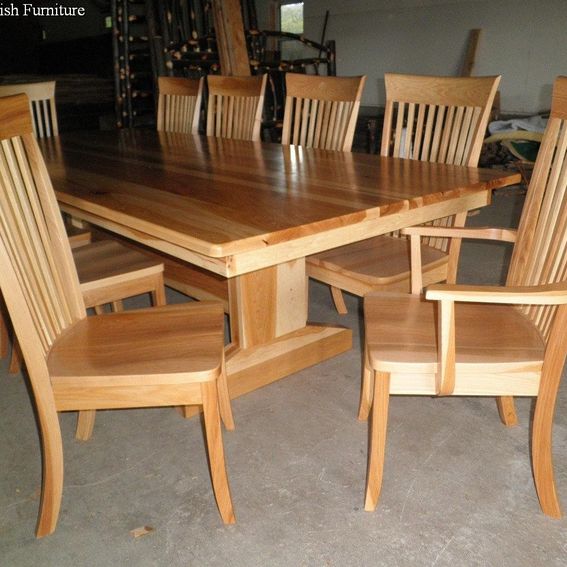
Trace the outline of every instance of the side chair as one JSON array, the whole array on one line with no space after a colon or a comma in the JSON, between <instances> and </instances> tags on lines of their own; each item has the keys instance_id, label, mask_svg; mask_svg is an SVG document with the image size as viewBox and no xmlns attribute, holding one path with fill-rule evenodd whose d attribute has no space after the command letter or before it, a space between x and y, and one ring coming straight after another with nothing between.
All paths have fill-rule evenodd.
<instances>
[{"instance_id":1,"label":"side chair","mask_svg":"<svg viewBox=\"0 0 567 567\"><path fill-rule=\"evenodd\" d=\"M56 80L41 82L13 84L8 85L0 84L0 97L16 95L24 92L28 97L34 135L39 138L56 136L59 135L57 113L55 99Z\"/></svg>"},{"instance_id":2,"label":"side chair","mask_svg":"<svg viewBox=\"0 0 567 567\"><path fill-rule=\"evenodd\" d=\"M165 306L87 317L76 269L49 175L33 132L26 95L0 99L0 278L0 287L26 362L39 424L43 454L43 475L39 516L36 533L39 538L55 531L60 509L63 486L63 450L58 412L79 411L77 437L86 440L91 436L95 410L202 404L206 440L214 493L223 522L235 523L224 459L220 415L228 429L234 428L224 369L224 314L221 304L209 302Z\"/></svg>"},{"instance_id":3,"label":"side chair","mask_svg":"<svg viewBox=\"0 0 567 567\"><path fill-rule=\"evenodd\" d=\"M282 144L290 144L316 148L344 151L351 151L363 88L366 80L366 76L354 77L337 77L286 73L286 96L282 135Z\"/></svg>"},{"instance_id":4,"label":"side chair","mask_svg":"<svg viewBox=\"0 0 567 567\"><path fill-rule=\"evenodd\" d=\"M428 287L424 299L420 294L421 282L419 277L414 279L411 294L370 293L364 298L365 340L363 383L358 419L366 420L371 412L369 454L365 506L366 510L375 510L380 493L385 455L389 400L391 395L460 396L499 396L505 401L514 396L535 397L535 411L532 424L531 455L534 480L542 512L554 518L562 517L555 485L552 458L552 429L555 404L567 351L567 156L567 77L559 77L554 85L550 118L542 141L517 232L503 229L420 226L402 230L412 241L412 271L421 274L419 238L477 238L515 242L506 286L483 286L439 284ZM508 425L516 423L506 404L501 404L501 420Z\"/></svg>"},{"instance_id":5,"label":"side chair","mask_svg":"<svg viewBox=\"0 0 567 567\"><path fill-rule=\"evenodd\" d=\"M72 225L68 229L73 251L73 255L78 271L86 307L92 307L98 312L102 312L102 305L110 303L115 310L122 310L122 300L138 294L151 293L154 305L164 305L166 300L163 276L163 261L109 239L92 242L89 230L78 231ZM49 138L58 136L58 126L55 99L56 81L39 83L27 83L11 85L0 85L0 97L24 93L28 98L34 136L41 138ZM14 342L9 371L16 374L20 369L21 361L18 345ZM7 342L4 334L0 332L0 341ZM8 349L0 347L0 355L3 351ZM0 310L0 319L4 317ZM6 321L1 324L6 328Z\"/></svg>"},{"instance_id":6,"label":"side chair","mask_svg":"<svg viewBox=\"0 0 567 567\"><path fill-rule=\"evenodd\" d=\"M196 79L177 77L158 77L158 84L159 97L158 98L157 131L191 133L198 134L204 78Z\"/></svg>"},{"instance_id":7,"label":"side chair","mask_svg":"<svg viewBox=\"0 0 567 567\"><path fill-rule=\"evenodd\" d=\"M265 91L267 79L267 74L255 76L229 76L211 75L207 76L208 94L208 100L206 134L213 137L254 141L260 141L260 134Z\"/></svg>"}]
</instances>

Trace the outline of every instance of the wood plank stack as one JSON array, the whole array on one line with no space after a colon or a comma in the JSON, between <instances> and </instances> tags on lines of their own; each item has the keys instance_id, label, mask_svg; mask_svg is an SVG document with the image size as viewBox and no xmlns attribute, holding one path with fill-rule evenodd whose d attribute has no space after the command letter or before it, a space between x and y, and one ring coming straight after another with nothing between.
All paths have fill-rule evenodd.
<instances>
[{"instance_id":1,"label":"wood plank stack","mask_svg":"<svg viewBox=\"0 0 567 567\"><path fill-rule=\"evenodd\" d=\"M116 0L112 2L113 20L113 45L115 76L115 88L116 98L115 103L117 122L117 127L151 126L155 124L155 109L154 86L152 67L152 58L149 38L146 5L145 0Z\"/></svg>"}]
</instances>

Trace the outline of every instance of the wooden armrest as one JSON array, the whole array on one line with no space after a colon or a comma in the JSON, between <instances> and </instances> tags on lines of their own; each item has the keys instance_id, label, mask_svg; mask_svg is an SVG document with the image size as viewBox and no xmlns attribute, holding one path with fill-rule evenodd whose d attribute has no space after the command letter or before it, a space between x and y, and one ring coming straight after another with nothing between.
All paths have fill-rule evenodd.
<instances>
[{"instance_id":1,"label":"wooden armrest","mask_svg":"<svg viewBox=\"0 0 567 567\"><path fill-rule=\"evenodd\" d=\"M513 229L496 228L486 227L461 228L457 227L421 226L415 226L402 229L400 234L411 235L453 238L464 238L493 240L497 240L507 242L516 242L517 231Z\"/></svg>"},{"instance_id":2,"label":"wooden armrest","mask_svg":"<svg viewBox=\"0 0 567 567\"><path fill-rule=\"evenodd\" d=\"M554 305L567 304L567 282L556 283L533 286L518 286L514 287L498 286L479 286L436 284L429 287L426 292L425 297L432 300L447 301L513 304L542 305Z\"/></svg>"},{"instance_id":3,"label":"wooden armrest","mask_svg":"<svg viewBox=\"0 0 567 567\"><path fill-rule=\"evenodd\" d=\"M460 246L460 239L465 238L488 240L494 240L513 243L516 241L517 231L512 229L485 227L480 227L466 228L461 226L449 227L424 225L405 228L400 231L402 234L410 236L411 272L411 290L412 294L416 294L421 293L422 284L421 273L421 236L427 236L445 238L454 238L451 245L456 247L456 251L452 258L449 259L448 281L452 282L456 281L457 263Z\"/></svg>"}]
</instances>

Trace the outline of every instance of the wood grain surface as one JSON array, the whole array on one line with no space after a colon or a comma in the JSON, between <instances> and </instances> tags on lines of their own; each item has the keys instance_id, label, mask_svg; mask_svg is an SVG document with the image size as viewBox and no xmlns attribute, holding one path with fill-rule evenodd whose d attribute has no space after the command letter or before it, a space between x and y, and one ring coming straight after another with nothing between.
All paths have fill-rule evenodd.
<instances>
[{"instance_id":1,"label":"wood grain surface","mask_svg":"<svg viewBox=\"0 0 567 567\"><path fill-rule=\"evenodd\" d=\"M83 132L63 135L57 140L42 140L41 144L60 203L114 222L204 256L224 258L322 234L309 250L298 251L294 258L303 257L314 248L324 249L390 230L390 226L376 227L376 220L402 226L407 216L422 221L418 209L441 204L515 182L517 174L365 155L187 135L137 130L116 132ZM366 232L349 237L343 228L364 224ZM343 229L337 245L333 232Z\"/></svg>"}]
</instances>

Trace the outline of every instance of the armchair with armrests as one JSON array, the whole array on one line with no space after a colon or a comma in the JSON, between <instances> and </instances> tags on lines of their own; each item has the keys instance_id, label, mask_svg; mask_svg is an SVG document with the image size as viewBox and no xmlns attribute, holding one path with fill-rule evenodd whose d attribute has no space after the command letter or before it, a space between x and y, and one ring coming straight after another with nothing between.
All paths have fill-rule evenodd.
<instances>
[{"instance_id":1,"label":"armchair with armrests","mask_svg":"<svg viewBox=\"0 0 567 567\"><path fill-rule=\"evenodd\" d=\"M385 77L386 102L381 151L382 156L475 167L478 162L492 103L501 77L445 77L406 75L387 73ZM308 276L331 286L332 297L338 312L343 314L347 312L342 290L361 297L372 291L410 291L410 261L408 240L396 234L387 234L326 251L309 257L307 262ZM451 258L458 256L458 250L450 250L446 238L424 238L421 243L423 277L426 284L442 281L454 281L455 264ZM464 226L467 213L462 214L437 220L432 223L443 226Z\"/></svg>"},{"instance_id":2,"label":"armchair with armrests","mask_svg":"<svg viewBox=\"0 0 567 567\"><path fill-rule=\"evenodd\" d=\"M517 423L512 396L530 396L536 399L533 421L531 453L535 485L543 513L559 519L561 512L555 486L552 458L552 426L555 403L567 351L567 159L567 77L559 77L554 84L551 115L534 169L518 231L475 228L414 227L403 230L412 240L412 295L369 293L364 300L365 324L365 358L359 418L365 420L371 412L370 441L365 508L372 511L377 505L382 481L390 394L434 395L498 396L501 419L507 426ZM506 286L481 286L438 284L427 288L425 299L421 297L420 240L423 236L438 237L497 239L515 243Z\"/></svg>"}]
</instances>

